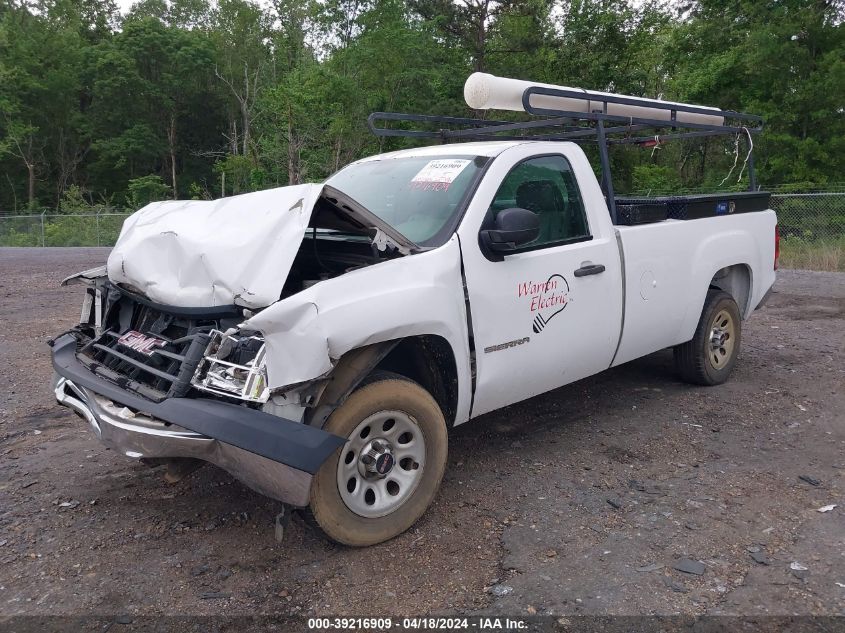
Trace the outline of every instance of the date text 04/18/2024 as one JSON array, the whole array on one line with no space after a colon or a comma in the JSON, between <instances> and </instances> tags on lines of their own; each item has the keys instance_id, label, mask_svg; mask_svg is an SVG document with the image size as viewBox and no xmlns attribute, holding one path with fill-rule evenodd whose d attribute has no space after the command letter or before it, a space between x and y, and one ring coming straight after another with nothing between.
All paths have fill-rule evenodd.
<instances>
[{"instance_id":1,"label":"date text 04/18/2024","mask_svg":"<svg viewBox=\"0 0 845 633\"><path fill-rule=\"evenodd\" d=\"M477 617L473 618L457 617L408 617L399 619L389 618L362 618L346 617L344 618L309 618L307 623L309 631L354 630L385 631L401 630L410 631L467 630L502 631L516 631L528 629L528 624L525 620L495 617Z\"/></svg>"}]
</instances>

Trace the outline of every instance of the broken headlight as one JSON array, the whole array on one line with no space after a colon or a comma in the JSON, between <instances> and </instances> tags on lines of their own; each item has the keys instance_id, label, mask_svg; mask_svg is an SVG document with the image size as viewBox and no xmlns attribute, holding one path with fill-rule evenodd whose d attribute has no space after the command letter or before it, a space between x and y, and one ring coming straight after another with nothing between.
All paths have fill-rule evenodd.
<instances>
[{"instance_id":1,"label":"broken headlight","mask_svg":"<svg viewBox=\"0 0 845 633\"><path fill-rule=\"evenodd\" d=\"M191 382L192 386L202 391L235 398L246 401L262 403L267 401L269 394L267 386L265 363L265 347L263 337L256 335L239 336L213 330L209 333L211 338Z\"/></svg>"},{"instance_id":2,"label":"broken headlight","mask_svg":"<svg viewBox=\"0 0 845 633\"><path fill-rule=\"evenodd\" d=\"M104 284L107 280L106 265L86 270L64 278L60 285L65 286L76 284L82 284L86 286L84 299L80 319L80 326L93 328L95 336L99 336L102 332L102 319L104 298L107 293L103 288Z\"/></svg>"}]
</instances>

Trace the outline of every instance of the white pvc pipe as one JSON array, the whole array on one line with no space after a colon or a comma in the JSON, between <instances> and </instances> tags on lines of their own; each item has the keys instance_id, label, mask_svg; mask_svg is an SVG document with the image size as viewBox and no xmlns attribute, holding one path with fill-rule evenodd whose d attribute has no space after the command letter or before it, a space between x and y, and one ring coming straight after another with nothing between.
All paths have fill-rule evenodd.
<instances>
[{"instance_id":1,"label":"white pvc pipe","mask_svg":"<svg viewBox=\"0 0 845 633\"><path fill-rule=\"evenodd\" d=\"M499 77L489 74L476 72L469 76L464 87L465 102L473 109L494 109L524 112L521 96L528 87L539 87L580 92L588 99L576 99L543 95L531 95L531 106L539 108L585 113L589 113L594 109L604 109L602 97L615 96L674 105L690 105L607 93ZM607 111L610 115L645 118L664 121L671 121L671 110L613 103L608 103ZM683 123L695 123L713 125L724 125L724 116L683 112L677 112L676 121ZM701 108L720 112L717 108L702 106L691 106ZM591 101L589 97L595 97L595 101Z\"/></svg>"}]
</instances>

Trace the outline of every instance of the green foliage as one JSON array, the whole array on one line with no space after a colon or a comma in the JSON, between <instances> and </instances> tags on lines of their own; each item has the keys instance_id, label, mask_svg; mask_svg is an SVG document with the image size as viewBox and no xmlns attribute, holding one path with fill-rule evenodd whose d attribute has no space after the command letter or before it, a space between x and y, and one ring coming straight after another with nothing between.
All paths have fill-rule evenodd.
<instances>
[{"instance_id":1,"label":"green foliage","mask_svg":"<svg viewBox=\"0 0 845 633\"><path fill-rule=\"evenodd\" d=\"M103 212L103 209L92 207L88 213L76 213L64 215L39 215L8 217L0 217L0 246L99 246L114 245L123 223L128 214Z\"/></svg>"},{"instance_id":2,"label":"green foliage","mask_svg":"<svg viewBox=\"0 0 845 633\"><path fill-rule=\"evenodd\" d=\"M156 175L148 175L142 177L136 178L129 181L127 187L127 207L137 209L152 202L163 200L172 196L172 188L166 184L160 176Z\"/></svg>"},{"instance_id":3,"label":"green foliage","mask_svg":"<svg viewBox=\"0 0 845 633\"><path fill-rule=\"evenodd\" d=\"M785 238L799 238L806 241L814 241L837 235L845 235L845 195L832 195L813 197L792 197L786 196L778 200L776 210L778 214L778 223L781 236Z\"/></svg>"},{"instance_id":4,"label":"green foliage","mask_svg":"<svg viewBox=\"0 0 845 633\"><path fill-rule=\"evenodd\" d=\"M230 155L214 165L215 173L219 174L220 190L220 195L229 195L252 191L262 188L266 180L266 173L256 165L252 158L240 155Z\"/></svg>"},{"instance_id":5,"label":"green foliage","mask_svg":"<svg viewBox=\"0 0 845 633\"><path fill-rule=\"evenodd\" d=\"M192 200L207 200L212 198L211 193L206 189L196 182L192 182L189 186L188 191L189 191L189 195Z\"/></svg>"},{"instance_id":6,"label":"green foliage","mask_svg":"<svg viewBox=\"0 0 845 633\"><path fill-rule=\"evenodd\" d=\"M642 164L634 166L632 176L638 190L644 192L667 192L682 189L681 179L676 171L670 167L651 164Z\"/></svg>"},{"instance_id":7,"label":"green foliage","mask_svg":"<svg viewBox=\"0 0 845 633\"><path fill-rule=\"evenodd\" d=\"M233 193L322 179L346 163L367 154L410 146L418 140L374 138L365 127L366 115L375 110L470 115L461 98L464 79L473 70L585 88L712 105L763 114L766 132L755 140L760 183L801 183L808 188L843 180L845 150L845 12L841 0L693 0L675 3L658 0L279 0L142 0L122 17L111 0L0 0L0 210L51 207L71 214L84 212L96 200L126 200L134 204L169 197L210 197ZM707 139L649 148L616 148L611 157L619 191L672 190L694 187L747 187L744 143Z\"/></svg>"},{"instance_id":8,"label":"green foliage","mask_svg":"<svg viewBox=\"0 0 845 633\"><path fill-rule=\"evenodd\" d=\"M32 246L41 246L41 217L36 215L24 217L0 218L0 246L13 246L17 247Z\"/></svg>"},{"instance_id":9,"label":"green foliage","mask_svg":"<svg viewBox=\"0 0 845 633\"><path fill-rule=\"evenodd\" d=\"M845 10L841 1L821 2L809 0L700 0L694 5L690 18L673 30L667 50L669 61L683 72L675 72L669 86L672 97L757 113L765 117L767 130L758 143L758 164L764 182L777 183L812 181L818 185L840 176L845 145L845 121L841 109L845 99Z\"/></svg>"},{"instance_id":10,"label":"green foliage","mask_svg":"<svg viewBox=\"0 0 845 633\"><path fill-rule=\"evenodd\" d=\"M65 213L89 213L97 209L84 197L82 189L79 186L74 184L69 187L63 194L59 204L59 209Z\"/></svg>"}]
</instances>

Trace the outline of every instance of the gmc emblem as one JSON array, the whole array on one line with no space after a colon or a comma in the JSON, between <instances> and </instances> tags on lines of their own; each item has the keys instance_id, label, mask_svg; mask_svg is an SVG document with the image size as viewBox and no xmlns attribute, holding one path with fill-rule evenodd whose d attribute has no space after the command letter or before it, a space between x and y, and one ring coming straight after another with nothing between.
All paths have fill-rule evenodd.
<instances>
[{"instance_id":1,"label":"gmc emblem","mask_svg":"<svg viewBox=\"0 0 845 633\"><path fill-rule=\"evenodd\" d=\"M155 348L163 347L167 344L166 341L145 335L139 332L130 330L124 334L118 339L117 343L123 346L148 356L151 356Z\"/></svg>"}]
</instances>

